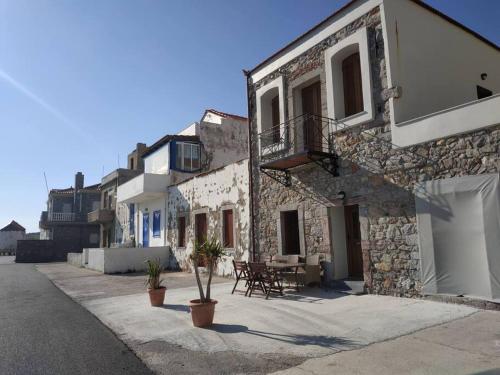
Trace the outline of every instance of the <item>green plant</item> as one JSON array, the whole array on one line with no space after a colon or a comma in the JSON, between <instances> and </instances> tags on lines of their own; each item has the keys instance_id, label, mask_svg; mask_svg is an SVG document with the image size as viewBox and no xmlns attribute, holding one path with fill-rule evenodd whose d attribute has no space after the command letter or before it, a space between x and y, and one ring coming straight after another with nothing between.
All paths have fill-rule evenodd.
<instances>
[{"instance_id":1,"label":"green plant","mask_svg":"<svg viewBox=\"0 0 500 375\"><path fill-rule=\"evenodd\" d=\"M203 303L211 301L210 295L211 293L211 283L214 269L218 262L225 254L222 244L213 236L211 240L207 240L202 243L195 241L194 245L194 249L190 256L190 258L193 263L195 274L200 295L200 302ZM199 263L202 259L206 262L208 270L208 278L206 288L206 293L204 292L199 273Z\"/></svg>"},{"instance_id":2,"label":"green plant","mask_svg":"<svg viewBox=\"0 0 500 375\"><path fill-rule=\"evenodd\" d=\"M147 265L147 273L148 277L145 284L151 289L160 289L161 285L164 280L160 278L161 276L161 272L163 271L163 267L161 265L160 259L155 260L146 260L145 262Z\"/></svg>"}]
</instances>

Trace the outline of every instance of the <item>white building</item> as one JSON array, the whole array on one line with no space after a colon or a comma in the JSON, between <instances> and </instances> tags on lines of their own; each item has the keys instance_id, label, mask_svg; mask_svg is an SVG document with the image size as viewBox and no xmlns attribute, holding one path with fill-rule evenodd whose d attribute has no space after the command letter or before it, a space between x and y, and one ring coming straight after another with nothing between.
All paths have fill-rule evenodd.
<instances>
[{"instance_id":1,"label":"white building","mask_svg":"<svg viewBox=\"0 0 500 375\"><path fill-rule=\"evenodd\" d=\"M17 249L17 241L21 240L26 238L26 233L25 228L20 225L16 221L12 220L11 223L1 229L0 230L0 251L4 251L13 252Z\"/></svg>"},{"instance_id":2,"label":"white building","mask_svg":"<svg viewBox=\"0 0 500 375\"><path fill-rule=\"evenodd\" d=\"M161 248L168 252L169 264L185 269L190 268L185 259L191 250L195 237L203 236L208 238L217 235L221 241L226 243L230 255L239 257L248 255L248 159L248 130L246 118L210 109L206 110L200 121L192 124L178 134L165 136L149 147L143 155L144 173L119 186L117 192L117 203L128 204L130 216L128 232L134 234L134 240L137 248ZM182 244L179 242L179 225L183 225L184 236ZM231 228L231 242L223 234L223 229ZM227 272L228 267L221 265L219 273ZM205 215L204 225L200 223L201 213ZM135 269L140 265L130 266L130 270ZM132 238L123 238L124 243ZM144 255L148 251L140 250Z\"/></svg>"}]
</instances>

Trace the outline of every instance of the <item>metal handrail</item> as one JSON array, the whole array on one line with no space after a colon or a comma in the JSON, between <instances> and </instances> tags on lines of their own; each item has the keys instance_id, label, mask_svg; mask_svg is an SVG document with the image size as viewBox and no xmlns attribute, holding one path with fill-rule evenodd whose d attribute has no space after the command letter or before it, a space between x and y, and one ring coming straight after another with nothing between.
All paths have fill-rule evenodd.
<instances>
[{"instance_id":1,"label":"metal handrail","mask_svg":"<svg viewBox=\"0 0 500 375\"><path fill-rule=\"evenodd\" d=\"M262 161L266 161L279 158L296 153L307 151L333 153L333 143L331 133L334 131L335 121L329 118L310 114L303 114L278 125L269 128L265 130L258 135L260 151L260 157Z\"/></svg>"}]
</instances>

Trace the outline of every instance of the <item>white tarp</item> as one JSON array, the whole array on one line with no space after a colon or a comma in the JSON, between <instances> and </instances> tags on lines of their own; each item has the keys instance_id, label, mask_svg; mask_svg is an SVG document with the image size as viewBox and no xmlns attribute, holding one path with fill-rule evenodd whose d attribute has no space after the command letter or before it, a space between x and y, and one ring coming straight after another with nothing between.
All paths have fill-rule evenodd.
<instances>
[{"instance_id":1,"label":"white tarp","mask_svg":"<svg viewBox=\"0 0 500 375\"><path fill-rule=\"evenodd\" d=\"M423 290L423 294L438 294L461 295L490 300L500 301L500 197L499 174L469 176L424 182L416 186L415 193Z\"/></svg>"}]
</instances>

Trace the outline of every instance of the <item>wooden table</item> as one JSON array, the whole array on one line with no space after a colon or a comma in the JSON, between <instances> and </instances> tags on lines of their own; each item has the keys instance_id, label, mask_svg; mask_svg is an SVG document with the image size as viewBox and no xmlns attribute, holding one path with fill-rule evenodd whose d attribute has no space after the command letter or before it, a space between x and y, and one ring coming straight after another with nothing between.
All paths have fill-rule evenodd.
<instances>
[{"instance_id":1,"label":"wooden table","mask_svg":"<svg viewBox=\"0 0 500 375\"><path fill-rule=\"evenodd\" d=\"M306 263L297 263L277 262L266 262L266 266L273 269L281 271L288 269L294 270L295 278L296 290L299 291L298 269L302 267L305 267Z\"/></svg>"}]
</instances>

